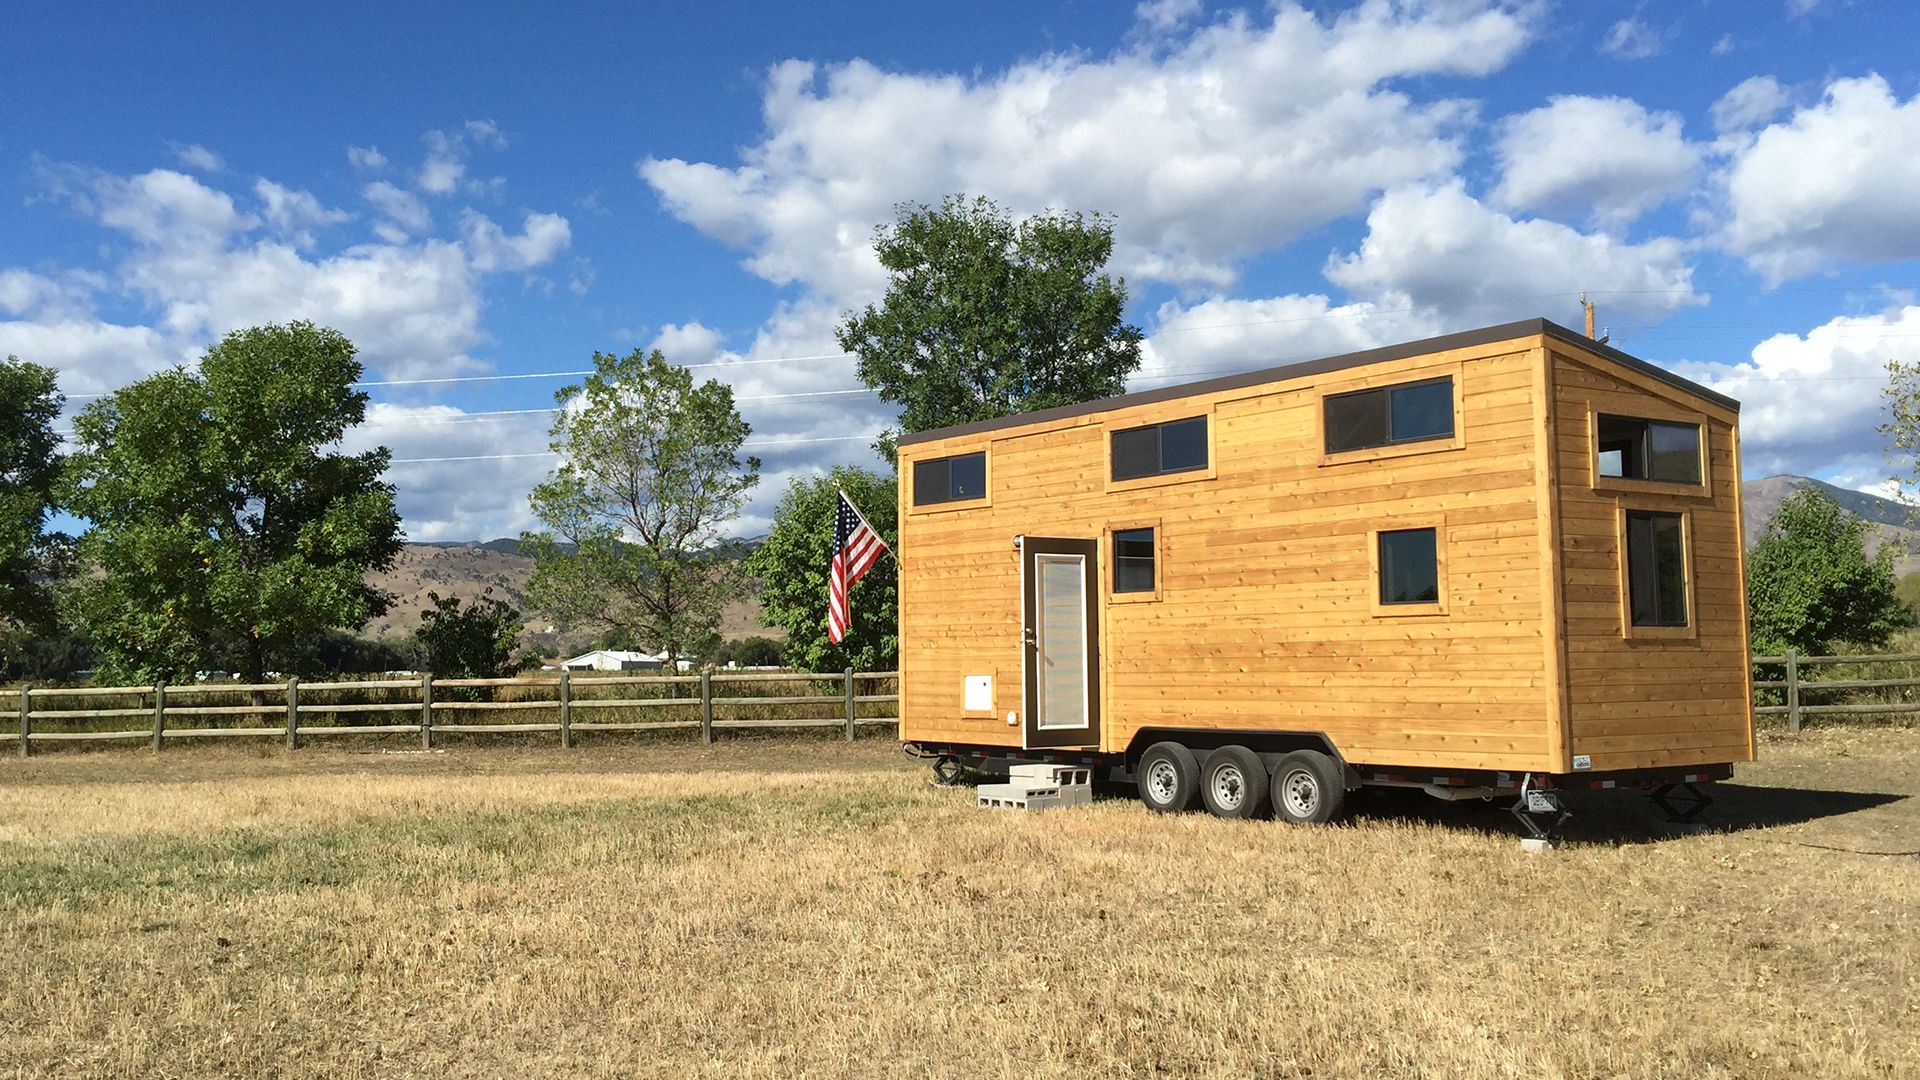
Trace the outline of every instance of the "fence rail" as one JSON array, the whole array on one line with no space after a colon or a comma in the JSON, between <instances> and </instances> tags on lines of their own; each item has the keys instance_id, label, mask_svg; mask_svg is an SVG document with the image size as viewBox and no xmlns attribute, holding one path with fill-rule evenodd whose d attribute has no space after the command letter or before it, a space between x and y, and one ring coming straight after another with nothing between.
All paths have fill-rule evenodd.
<instances>
[{"instance_id":1,"label":"fence rail","mask_svg":"<svg viewBox=\"0 0 1920 1080\"><path fill-rule=\"evenodd\" d=\"M846 671L838 673L733 672L651 676L613 675L575 678L573 672L505 679L438 678L386 679L363 682L208 683L122 687L24 687L0 690L0 709L16 709L18 754L28 757L37 743L148 740L156 751L175 738L277 737L294 750L305 737L417 733L423 748L432 749L436 735L555 734L564 748L574 746L574 733L697 730L703 742L713 743L716 731L779 728L842 728L850 741L861 727L898 724L897 716L871 716L872 706L898 705L898 693L862 692L862 685L895 681L898 673ZM135 717L150 720L138 728L71 730L74 726ZM367 724L340 723L341 716L406 713L411 720L396 724L391 716L373 716ZM245 704L199 704L210 694L246 696ZM398 700L318 700L315 695L393 696ZM696 718L668 715L636 719L660 709L698 710ZM231 718L236 726L177 726L173 721L201 722ZM260 724L259 717L282 717L279 724ZM838 686L836 692L803 692L828 685ZM616 688L612 698L592 692L601 688ZM487 716L502 716L502 723L484 722ZM576 709L595 719L574 719ZM641 696L656 687L663 696ZM552 720L527 716L545 712ZM739 715L744 708L763 715ZM791 685L796 693L776 692Z\"/></svg>"},{"instance_id":2,"label":"fence rail","mask_svg":"<svg viewBox=\"0 0 1920 1080\"><path fill-rule=\"evenodd\" d=\"M1783 703L1775 705L1755 705L1755 716L1779 715L1785 717L1788 731L1800 732L1806 718L1830 715L1883 715L1920 714L1920 702L1898 701L1851 703L1805 704L1801 698L1807 691L1882 690L1920 687L1920 676L1878 679L1822 680L1804 678L1804 669L1810 666L1920 662L1920 654L1845 654L1825 656L1805 656L1789 649L1783 656L1753 657L1753 665L1782 668L1784 675L1782 679L1754 680L1754 690L1782 690Z\"/></svg>"}]
</instances>

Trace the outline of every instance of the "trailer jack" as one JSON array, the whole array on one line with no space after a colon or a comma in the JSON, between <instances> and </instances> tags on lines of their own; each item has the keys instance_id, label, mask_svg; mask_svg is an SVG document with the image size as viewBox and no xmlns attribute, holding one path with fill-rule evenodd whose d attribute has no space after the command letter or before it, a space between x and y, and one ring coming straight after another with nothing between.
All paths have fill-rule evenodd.
<instances>
[{"instance_id":1,"label":"trailer jack","mask_svg":"<svg viewBox=\"0 0 1920 1080\"><path fill-rule=\"evenodd\" d=\"M937 756L932 766L933 782L936 786L947 787L959 786L963 781L967 770L961 758L957 755L946 754Z\"/></svg>"},{"instance_id":2,"label":"trailer jack","mask_svg":"<svg viewBox=\"0 0 1920 1080\"><path fill-rule=\"evenodd\" d=\"M1669 822L1685 825L1695 824L1696 817L1713 803L1714 799L1692 783L1662 785L1649 790L1648 797L1667 814ZM1673 797L1675 792L1684 788L1685 795L1677 799Z\"/></svg>"},{"instance_id":3,"label":"trailer jack","mask_svg":"<svg viewBox=\"0 0 1920 1080\"><path fill-rule=\"evenodd\" d=\"M1522 840L1522 848L1531 851L1541 851L1560 845L1562 827L1573 816L1555 790L1532 787L1524 781L1519 798L1509 807L1509 811L1529 835Z\"/></svg>"}]
</instances>

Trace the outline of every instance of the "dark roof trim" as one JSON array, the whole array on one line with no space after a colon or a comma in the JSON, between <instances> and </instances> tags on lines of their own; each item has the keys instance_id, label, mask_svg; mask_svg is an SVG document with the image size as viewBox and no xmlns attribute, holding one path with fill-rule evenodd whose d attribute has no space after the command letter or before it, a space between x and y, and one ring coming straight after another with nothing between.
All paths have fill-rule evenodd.
<instances>
[{"instance_id":1,"label":"dark roof trim","mask_svg":"<svg viewBox=\"0 0 1920 1080\"><path fill-rule=\"evenodd\" d=\"M1377 363L1539 335L1556 338L1737 413L1739 402L1652 364L1544 319L1531 319L1410 342L1061 407L902 435L897 442L903 446L958 436L1039 423L1334 372Z\"/></svg>"}]
</instances>

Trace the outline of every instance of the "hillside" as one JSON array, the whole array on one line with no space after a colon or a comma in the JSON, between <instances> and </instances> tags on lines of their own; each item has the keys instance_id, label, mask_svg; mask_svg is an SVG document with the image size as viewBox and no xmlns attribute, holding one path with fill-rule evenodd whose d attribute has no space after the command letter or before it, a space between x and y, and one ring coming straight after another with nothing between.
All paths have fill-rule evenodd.
<instances>
[{"instance_id":1,"label":"hillside","mask_svg":"<svg viewBox=\"0 0 1920 1080\"><path fill-rule=\"evenodd\" d=\"M519 543L511 538L486 542L406 544L391 570L370 576L369 583L397 597L389 613L361 628L366 636L384 639L405 638L419 626L421 612L430 606L429 592L471 601L490 589L493 595L527 611L525 588L533 569L532 559L519 553ZM590 648L593 632L556 633L538 612L528 611L527 642L547 655L576 654ZM722 618L721 633L728 640L753 635L781 638L784 632L760 625L758 601L748 600L729 605Z\"/></svg>"},{"instance_id":2,"label":"hillside","mask_svg":"<svg viewBox=\"0 0 1920 1080\"><path fill-rule=\"evenodd\" d=\"M1847 510L1871 524L1870 550L1876 554L1882 545L1893 544L1896 576L1920 570L1920 530L1909 524L1909 508L1898 501L1838 487L1812 478L1792 475L1777 475L1745 483L1743 489L1746 541L1749 547L1758 540L1767 522L1787 498L1810 486L1821 490Z\"/></svg>"}]
</instances>

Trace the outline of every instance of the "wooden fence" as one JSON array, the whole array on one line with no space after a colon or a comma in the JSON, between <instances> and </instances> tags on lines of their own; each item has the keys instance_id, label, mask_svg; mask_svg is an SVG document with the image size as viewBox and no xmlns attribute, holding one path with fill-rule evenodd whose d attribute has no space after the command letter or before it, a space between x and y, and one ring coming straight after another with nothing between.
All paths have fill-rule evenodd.
<instances>
[{"instance_id":1,"label":"wooden fence","mask_svg":"<svg viewBox=\"0 0 1920 1080\"><path fill-rule=\"evenodd\" d=\"M1920 662L1920 654L1803 656L1790 649L1783 656L1753 657L1754 665L1780 667L1784 673L1783 678L1775 680L1755 680L1755 690L1780 690L1785 701L1777 705L1756 705L1755 715L1783 715L1789 731L1800 732L1805 718L1835 715L1884 715L1920 713L1920 702L1903 701L1809 704L1802 703L1802 695L1809 691L1821 692L1901 689L1920 686L1920 677L1906 676L1894 678L1843 680L1812 680L1802 677L1809 666Z\"/></svg>"},{"instance_id":2,"label":"wooden fence","mask_svg":"<svg viewBox=\"0 0 1920 1080\"><path fill-rule=\"evenodd\" d=\"M860 726L898 724L897 716L870 716L874 705L898 705L898 693L860 693L861 685L894 681L898 673L847 671L839 674L709 671L697 674L577 676L572 672L514 678L443 679L430 676L350 682L204 683L134 687L24 687L0 691L0 708L16 707L18 750L25 757L41 743L108 740L149 741L156 751L170 739L253 737L283 739L290 750L304 739L343 735L418 734L422 748L433 748L436 734L556 734L562 747L572 747L576 732L624 732L696 729L708 744L718 729L841 727L850 741ZM70 730L102 721L129 721L136 716L148 721L136 727ZM533 722L484 722L477 718L490 714L551 717ZM205 704L222 698L245 697L247 704ZM812 715L773 715L801 705ZM229 719L239 720L241 726L200 726ZM371 723L341 722L371 713ZM826 686L838 686L834 693L806 693ZM74 707L97 699L103 707ZM755 692L729 695L734 687ZM774 693L791 686L800 693Z\"/></svg>"}]
</instances>

